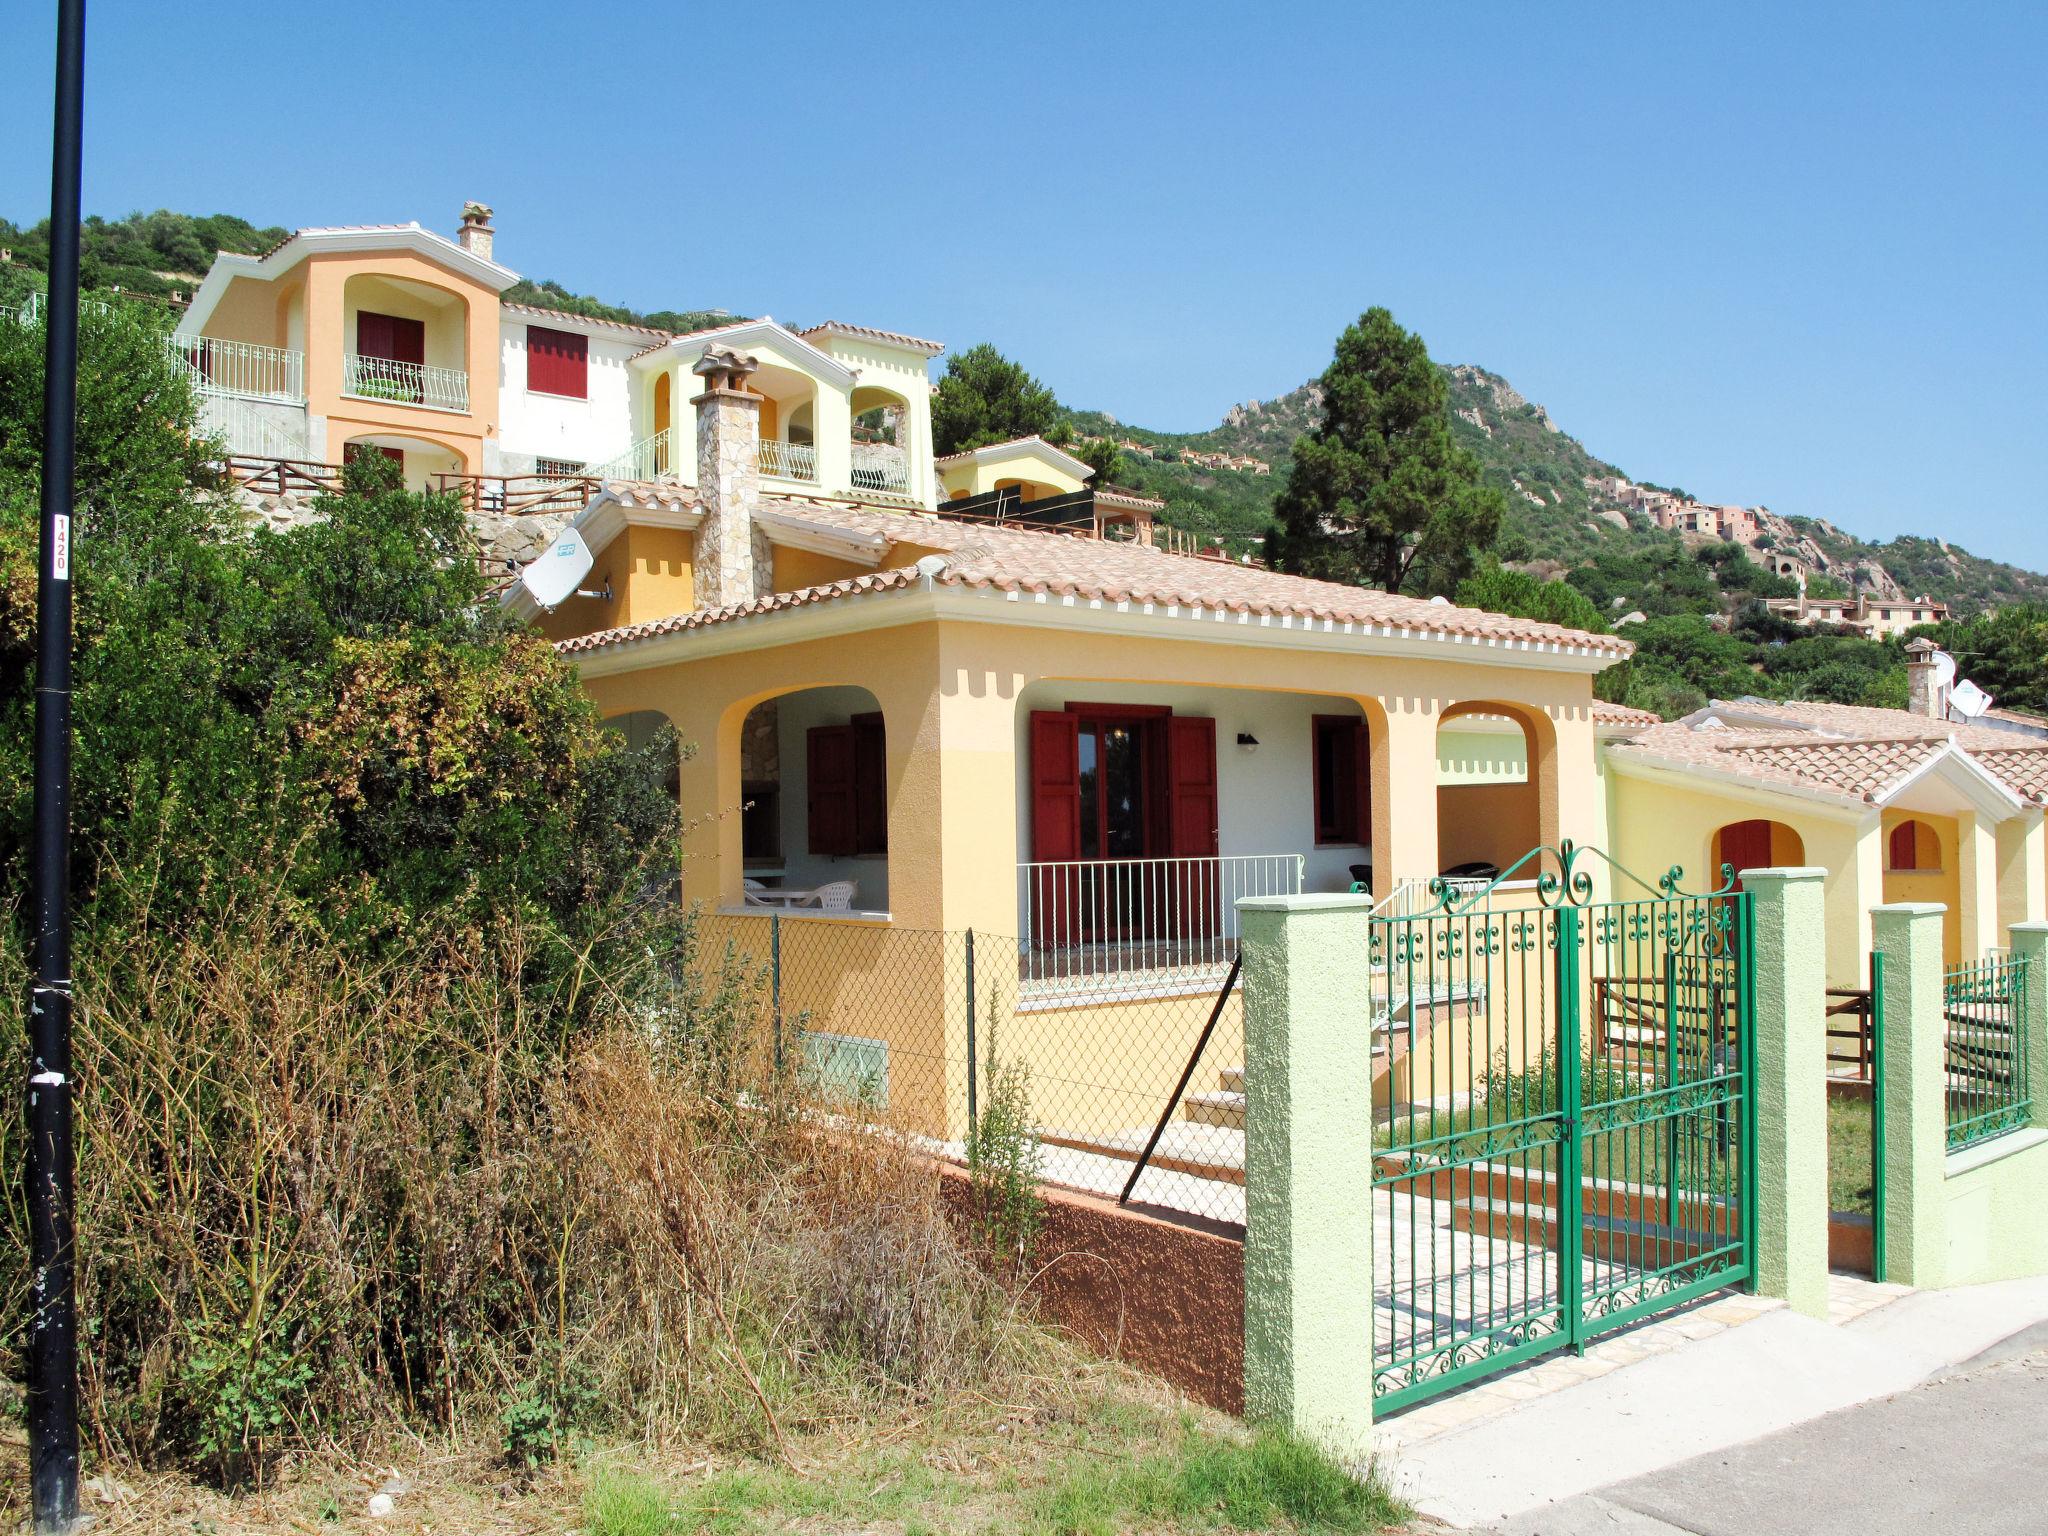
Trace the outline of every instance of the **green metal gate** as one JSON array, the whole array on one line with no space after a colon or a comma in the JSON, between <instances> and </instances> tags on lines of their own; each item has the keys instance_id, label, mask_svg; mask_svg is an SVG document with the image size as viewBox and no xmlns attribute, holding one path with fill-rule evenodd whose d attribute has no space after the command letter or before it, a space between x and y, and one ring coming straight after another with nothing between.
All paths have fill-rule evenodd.
<instances>
[{"instance_id":1,"label":"green metal gate","mask_svg":"<svg viewBox=\"0 0 2048 1536\"><path fill-rule=\"evenodd\" d=\"M1372 918L1374 1104L1375 1402L1384 1413L1542 1352L1567 1347L1752 1276L1752 1160L1750 903L1724 867L1722 889L1687 895L1675 867L1652 887L1593 849L1564 845L1536 849L1490 883L1436 881L1428 911Z\"/></svg>"}]
</instances>

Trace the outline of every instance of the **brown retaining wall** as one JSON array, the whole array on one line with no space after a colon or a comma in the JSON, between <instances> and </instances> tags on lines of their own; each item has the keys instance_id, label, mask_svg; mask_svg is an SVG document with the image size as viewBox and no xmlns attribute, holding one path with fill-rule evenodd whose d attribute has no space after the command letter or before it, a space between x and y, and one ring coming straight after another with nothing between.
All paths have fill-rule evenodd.
<instances>
[{"instance_id":1,"label":"brown retaining wall","mask_svg":"<svg viewBox=\"0 0 2048 1536\"><path fill-rule=\"evenodd\" d=\"M1068 1190L1042 1186L1043 1222L1036 1244L1032 1288L1046 1319L1070 1332L1089 1347L1159 1377L1197 1401L1235 1415L1243 1410L1243 1229L1190 1217L1169 1219ZM967 1220L970 1182L963 1169L942 1164L948 1206L958 1220Z\"/></svg>"}]
</instances>

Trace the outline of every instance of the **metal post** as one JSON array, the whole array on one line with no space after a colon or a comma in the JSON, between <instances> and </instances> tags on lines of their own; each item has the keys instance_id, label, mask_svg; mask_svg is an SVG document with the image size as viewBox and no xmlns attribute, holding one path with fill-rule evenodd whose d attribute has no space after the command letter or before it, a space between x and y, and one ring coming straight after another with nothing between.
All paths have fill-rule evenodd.
<instances>
[{"instance_id":1,"label":"metal post","mask_svg":"<svg viewBox=\"0 0 2048 1536\"><path fill-rule=\"evenodd\" d=\"M1885 1233L1886 1141L1884 1057L1884 955L1874 951L1870 957L1870 1004L1869 1023L1870 1077L1872 1098L1871 1153L1872 1279L1882 1284L1888 1275Z\"/></svg>"},{"instance_id":2,"label":"metal post","mask_svg":"<svg viewBox=\"0 0 2048 1536\"><path fill-rule=\"evenodd\" d=\"M1557 1017L1559 1033L1558 1073L1562 1138L1559 1151L1557 1196L1559 1297L1566 1343L1578 1354L1584 1352L1583 1301L1583 1182L1580 1120L1582 1115L1581 1052L1582 1019L1578 1001L1580 970L1580 911L1567 904L1556 910Z\"/></svg>"},{"instance_id":3,"label":"metal post","mask_svg":"<svg viewBox=\"0 0 2048 1536\"><path fill-rule=\"evenodd\" d=\"M975 933L971 928L965 931L966 1044L967 1074L966 1088L967 1100L967 1121L971 1132L978 1126L977 1067L977 1039L976 1030L978 1007L976 998L975 955Z\"/></svg>"},{"instance_id":4,"label":"metal post","mask_svg":"<svg viewBox=\"0 0 2048 1536\"><path fill-rule=\"evenodd\" d=\"M30 1075L26 1087L27 1150L25 1168L31 1263L27 1351L27 1413L33 1530L39 1534L69 1532L77 1522L79 1472L70 1027L69 780L72 617L71 566L75 454L84 0L60 0L54 118L45 397L45 441L41 488L41 541L34 732L33 974L29 1000Z\"/></svg>"},{"instance_id":5,"label":"metal post","mask_svg":"<svg viewBox=\"0 0 2048 1536\"><path fill-rule=\"evenodd\" d=\"M782 987L782 965L780 923L780 913L771 913L771 989L772 1033L774 1064L778 1071L782 1068L784 1059L783 1038L783 1021L781 995Z\"/></svg>"}]
</instances>

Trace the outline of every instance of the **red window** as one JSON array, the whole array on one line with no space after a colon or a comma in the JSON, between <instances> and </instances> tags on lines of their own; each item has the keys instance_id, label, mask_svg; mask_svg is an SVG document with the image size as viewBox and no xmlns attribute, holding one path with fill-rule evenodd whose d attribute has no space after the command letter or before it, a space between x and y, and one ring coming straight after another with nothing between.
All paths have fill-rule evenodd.
<instances>
[{"instance_id":1,"label":"red window","mask_svg":"<svg viewBox=\"0 0 2048 1536\"><path fill-rule=\"evenodd\" d=\"M1916 820L1906 820L1892 830L1889 840L1889 868L1895 871L1918 871L1937 870L1940 866L1940 852L1938 839L1930 827Z\"/></svg>"},{"instance_id":2,"label":"red window","mask_svg":"<svg viewBox=\"0 0 2048 1536\"><path fill-rule=\"evenodd\" d=\"M1317 715L1313 717L1315 842L1319 845L1367 845L1371 839L1369 760L1365 724L1361 717Z\"/></svg>"},{"instance_id":3,"label":"red window","mask_svg":"<svg viewBox=\"0 0 2048 1536\"><path fill-rule=\"evenodd\" d=\"M420 365L424 364L424 321L368 311L360 311L357 317L357 352L360 356Z\"/></svg>"},{"instance_id":4,"label":"red window","mask_svg":"<svg viewBox=\"0 0 2048 1536\"><path fill-rule=\"evenodd\" d=\"M1772 865L1773 825L1769 820L1757 819L1731 824L1722 828L1719 837L1720 863L1731 868L1736 876L1736 889L1741 889L1740 876L1742 870L1768 868ZM1717 868L1712 874L1712 883L1718 887L1721 873Z\"/></svg>"},{"instance_id":5,"label":"red window","mask_svg":"<svg viewBox=\"0 0 2048 1536\"><path fill-rule=\"evenodd\" d=\"M528 385L530 391L587 400L588 338L580 334L531 325L527 329Z\"/></svg>"},{"instance_id":6,"label":"red window","mask_svg":"<svg viewBox=\"0 0 2048 1536\"><path fill-rule=\"evenodd\" d=\"M855 717L851 724L813 727L807 733L807 800L808 850L812 855L839 856L884 854L887 850L887 809L883 723L878 712Z\"/></svg>"},{"instance_id":7,"label":"red window","mask_svg":"<svg viewBox=\"0 0 2048 1536\"><path fill-rule=\"evenodd\" d=\"M352 462L359 458L372 455L380 455L403 468L404 454L400 448L357 442L349 442L344 445L344 464Z\"/></svg>"}]
</instances>

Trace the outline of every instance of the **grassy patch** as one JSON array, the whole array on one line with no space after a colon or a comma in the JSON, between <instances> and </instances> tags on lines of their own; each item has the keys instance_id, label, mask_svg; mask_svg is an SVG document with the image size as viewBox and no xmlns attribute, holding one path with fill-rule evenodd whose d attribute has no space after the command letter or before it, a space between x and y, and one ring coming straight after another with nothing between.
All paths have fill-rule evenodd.
<instances>
[{"instance_id":1,"label":"grassy patch","mask_svg":"<svg viewBox=\"0 0 2048 1536\"><path fill-rule=\"evenodd\" d=\"M1032 1503L1033 1522L1024 1528L1038 1536L1112 1536L1131 1529L1134 1518L1172 1530L1228 1529L1250 1531L1282 1529L1305 1532L1370 1532L1400 1521L1406 1512L1377 1479L1358 1479L1301 1437L1264 1430L1247 1440L1190 1437L1179 1449L1118 1468L1088 1468L1048 1488Z\"/></svg>"},{"instance_id":2,"label":"grassy patch","mask_svg":"<svg viewBox=\"0 0 2048 1536\"><path fill-rule=\"evenodd\" d=\"M1868 1099L1831 1097L1828 1102L1828 1151L1830 1208L1835 1211L1870 1214L1872 1209L1872 1108Z\"/></svg>"}]
</instances>

